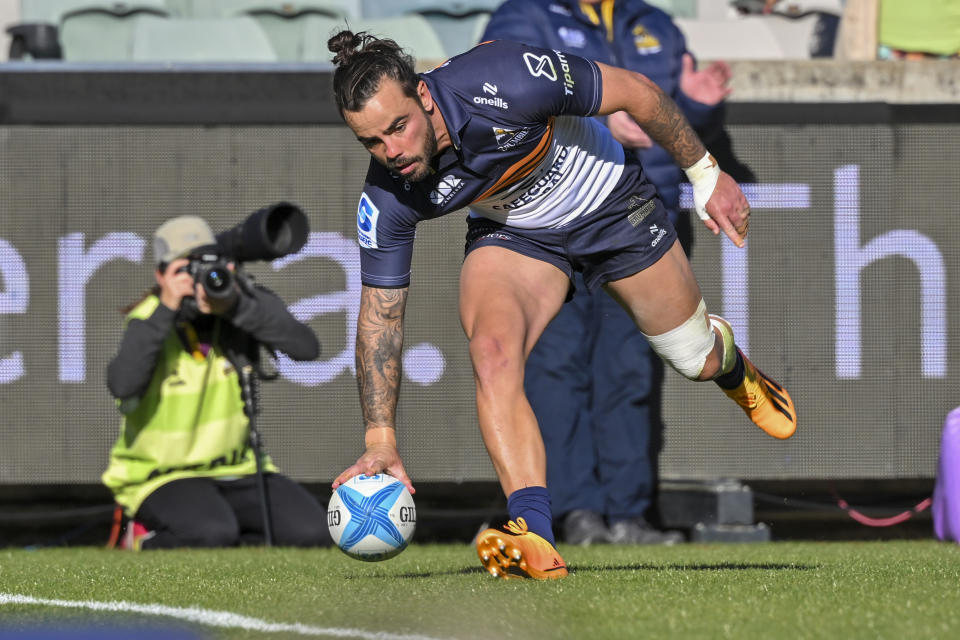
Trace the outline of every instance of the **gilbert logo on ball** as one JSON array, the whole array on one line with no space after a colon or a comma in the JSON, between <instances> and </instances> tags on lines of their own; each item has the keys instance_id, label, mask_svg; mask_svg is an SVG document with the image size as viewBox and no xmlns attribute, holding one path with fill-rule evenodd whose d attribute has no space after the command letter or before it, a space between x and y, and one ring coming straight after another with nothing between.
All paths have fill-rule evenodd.
<instances>
[{"instance_id":1,"label":"gilbert logo on ball","mask_svg":"<svg viewBox=\"0 0 960 640\"><path fill-rule=\"evenodd\" d=\"M377 561L390 558L398 554L406 547L414 532L416 524L416 512L412 496L402 482L387 474L378 474L373 476L357 475L338 487L331 497L328 507L328 527L333 540L347 555L365 561Z\"/></svg>"}]
</instances>

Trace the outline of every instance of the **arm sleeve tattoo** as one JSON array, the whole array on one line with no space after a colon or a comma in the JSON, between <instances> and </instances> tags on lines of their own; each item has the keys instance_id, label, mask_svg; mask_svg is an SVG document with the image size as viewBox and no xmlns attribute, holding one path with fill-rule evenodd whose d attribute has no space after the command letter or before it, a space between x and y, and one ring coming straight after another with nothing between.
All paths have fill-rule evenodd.
<instances>
[{"instance_id":1,"label":"arm sleeve tattoo","mask_svg":"<svg viewBox=\"0 0 960 640\"><path fill-rule=\"evenodd\" d=\"M681 168L690 167L703 157L706 152L705 147L675 102L668 96L656 87L658 102L656 116L642 125L649 135L672 155Z\"/></svg>"},{"instance_id":2,"label":"arm sleeve tattoo","mask_svg":"<svg viewBox=\"0 0 960 640\"><path fill-rule=\"evenodd\" d=\"M395 417L401 377L401 352L403 341L403 319L408 290L404 288L380 288L363 286L357 328L356 355L357 378L362 412L366 428L381 427L395 427Z\"/></svg>"}]
</instances>

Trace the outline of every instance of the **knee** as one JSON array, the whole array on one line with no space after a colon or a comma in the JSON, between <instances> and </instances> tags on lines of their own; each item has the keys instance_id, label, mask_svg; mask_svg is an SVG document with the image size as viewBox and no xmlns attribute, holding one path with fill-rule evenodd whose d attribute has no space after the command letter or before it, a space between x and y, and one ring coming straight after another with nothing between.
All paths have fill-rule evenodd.
<instances>
[{"instance_id":1,"label":"knee","mask_svg":"<svg viewBox=\"0 0 960 640\"><path fill-rule=\"evenodd\" d=\"M491 387L495 385L512 384L518 384L522 381L523 361L523 355L520 347L497 335L480 333L471 338L469 344L469 352L478 384L482 387Z\"/></svg>"},{"instance_id":2,"label":"knee","mask_svg":"<svg viewBox=\"0 0 960 640\"><path fill-rule=\"evenodd\" d=\"M664 334L647 337L652 347L663 360L679 373L690 380L699 381L711 380L731 368L735 352L732 330L727 322L718 316L707 316L705 304L701 301L694 315L681 325Z\"/></svg>"}]
</instances>

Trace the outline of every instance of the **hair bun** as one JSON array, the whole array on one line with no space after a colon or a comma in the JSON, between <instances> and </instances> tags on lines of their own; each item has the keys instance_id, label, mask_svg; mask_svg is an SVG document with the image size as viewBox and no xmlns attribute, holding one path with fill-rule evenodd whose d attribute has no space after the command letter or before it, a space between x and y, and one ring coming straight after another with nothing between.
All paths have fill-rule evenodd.
<instances>
[{"instance_id":1,"label":"hair bun","mask_svg":"<svg viewBox=\"0 0 960 640\"><path fill-rule=\"evenodd\" d=\"M357 52L357 48L363 43L363 37L348 30L344 30L331 37L328 41L328 49L336 55L332 60L334 65L340 65L348 63Z\"/></svg>"}]
</instances>

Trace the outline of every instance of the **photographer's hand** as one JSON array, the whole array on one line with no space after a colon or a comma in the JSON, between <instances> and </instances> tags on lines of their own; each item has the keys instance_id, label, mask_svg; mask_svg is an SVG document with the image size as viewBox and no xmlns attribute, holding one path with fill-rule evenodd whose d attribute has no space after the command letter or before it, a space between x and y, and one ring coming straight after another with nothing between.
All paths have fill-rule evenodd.
<instances>
[{"instance_id":1,"label":"photographer's hand","mask_svg":"<svg viewBox=\"0 0 960 640\"><path fill-rule=\"evenodd\" d=\"M159 298L162 304L173 311L179 310L183 298L194 295L194 284L193 277L183 269L188 265L189 261L184 258L171 261L162 273L157 271L155 275L157 283L161 290Z\"/></svg>"}]
</instances>

